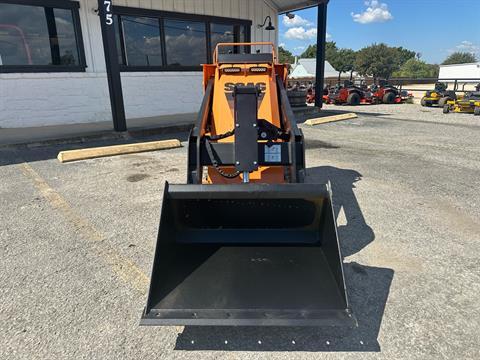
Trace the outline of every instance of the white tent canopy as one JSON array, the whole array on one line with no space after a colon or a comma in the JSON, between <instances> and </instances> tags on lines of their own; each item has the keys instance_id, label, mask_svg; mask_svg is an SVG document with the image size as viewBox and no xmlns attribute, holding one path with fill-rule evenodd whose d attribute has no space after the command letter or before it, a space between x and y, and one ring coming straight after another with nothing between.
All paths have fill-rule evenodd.
<instances>
[{"instance_id":1,"label":"white tent canopy","mask_svg":"<svg viewBox=\"0 0 480 360\"><path fill-rule=\"evenodd\" d=\"M316 58L302 58L295 64L292 72L288 77L292 79L309 78L314 78L316 75ZM334 77L338 77L338 73L328 61L325 61L325 71L324 78Z\"/></svg>"}]
</instances>

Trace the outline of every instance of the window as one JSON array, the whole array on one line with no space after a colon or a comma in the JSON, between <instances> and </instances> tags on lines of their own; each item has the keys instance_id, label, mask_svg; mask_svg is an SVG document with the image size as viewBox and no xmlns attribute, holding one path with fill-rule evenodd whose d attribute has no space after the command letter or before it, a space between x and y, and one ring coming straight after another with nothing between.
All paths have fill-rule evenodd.
<instances>
[{"instance_id":1,"label":"window","mask_svg":"<svg viewBox=\"0 0 480 360\"><path fill-rule=\"evenodd\" d=\"M206 28L206 24L201 22L196 22L176 20L168 20L170 19L164 21L166 50L167 54L167 66L196 66L208 62L207 57L207 49Z\"/></svg>"},{"instance_id":2,"label":"window","mask_svg":"<svg viewBox=\"0 0 480 360\"><path fill-rule=\"evenodd\" d=\"M135 66L162 66L162 57L159 22L154 18L141 17L123 16L121 18L121 24L123 31L125 62L123 63Z\"/></svg>"},{"instance_id":3,"label":"window","mask_svg":"<svg viewBox=\"0 0 480 360\"><path fill-rule=\"evenodd\" d=\"M212 62L212 54L218 42L236 42L249 40L251 21L180 13L115 6L113 10L115 14L114 20L119 61L122 71L136 71L201 70L200 64ZM237 47L225 50L240 51Z\"/></svg>"},{"instance_id":4,"label":"window","mask_svg":"<svg viewBox=\"0 0 480 360\"><path fill-rule=\"evenodd\" d=\"M218 43L230 43L235 42L235 32L234 25L219 24L211 23L211 44L212 49L213 51ZM221 47L220 50L221 53L226 53L234 51L233 47Z\"/></svg>"},{"instance_id":5,"label":"window","mask_svg":"<svg viewBox=\"0 0 480 360\"><path fill-rule=\"evenodd\" d=\"M85 61L78 15L78 2L48 0L48 6L41 6L42 1L1 0L0 5L0 72L47 71L85 71Z\"/></svg>"}]
</instances>

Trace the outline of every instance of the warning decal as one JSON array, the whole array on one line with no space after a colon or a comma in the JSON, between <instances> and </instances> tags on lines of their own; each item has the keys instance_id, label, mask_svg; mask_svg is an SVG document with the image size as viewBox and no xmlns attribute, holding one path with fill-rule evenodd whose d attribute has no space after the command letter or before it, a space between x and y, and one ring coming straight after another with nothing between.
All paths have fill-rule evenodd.
<instances>
[{"instance_id":1,"label":"warning decal","mask_svg":"<svg viewBox=\"0 0 480 360\"><path fill-rule=\"evenodd\" d=\"M265 162L281 162L281 145L270 145L272 146L265 145Z\"/></svg>"}]
</instances>

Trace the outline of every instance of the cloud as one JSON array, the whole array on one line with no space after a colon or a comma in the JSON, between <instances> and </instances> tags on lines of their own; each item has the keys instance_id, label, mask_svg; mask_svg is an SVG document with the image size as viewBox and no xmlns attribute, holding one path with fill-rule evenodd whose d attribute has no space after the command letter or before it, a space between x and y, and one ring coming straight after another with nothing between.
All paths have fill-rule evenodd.
<instances>
[{"instance_id":1,"label":"cloud","mask_svg":"<svg viewBox=\"0 0 480 360\"><path fill-rule=\"evenodd\" d=\"M317 35L317 29L313 28L309 29L305 29L305 28L301 26L299 27L294 27L287 30L284 36L286 39L295 40L306 40L315 38Z\"/></svg>"},{"instance_id":2,"label":"cloud","mask_svg":"<svg viewBox=\"0 0 480 360\"><path fill-rule=\"evenodd\" d=\"M294 15L296 16L292 19L288 18L285 14L282 19L283 23L284 26L289 27L307 26L311 26L314 24L298 15Z\"/></svg>"},{"instance_id":3,"label":"cloud","mask_svg":"<svg viewBox=\"0 0 480 360\"><path fill-rule=\"evenodd\" d=\"M388 5L386 3L382 3L377 0L368 0L364 2L367 8L363 13L356 14L352 12L351 15L354 21L362 24L366 24L378 22L382 23L393 19L392 15L388 9Z\"/></svg>"},{"instance_id":4,"label":"cloud","mask_svg":"<svg viewBox=\"0 0 480 360\"><path fill-rule=\"evenodd\" d=\"M286 44L283 42L279 44L279 47L281 47L285 48Z\"/></svg>"},{"instance_id":5,"label":"cloud","mask_svg":"<svg viewBox=\"0 0 480 360\"><path fill-rule=\"evenodd\" d=\"M457 51L470 53L476 55L480 54L480 46L473 43L474 42L464 40L459 44L452 50L449 52L453 52Z\"/></svg>"},{"instance_id":6,"label":"cloud","mask_svg":"<svg viewBox=\"0 0 480 360\"><path fill-rule=\"evenodd\" d=\"M305 50L306 47L304 46L297 46L296 48L295 46L293 50L296 51L300 51Z\"/></svg>"},{"instance_id":7,"label":"cloud","mask_svg":"<svg viewBox=\"0 0 480 360\"><path fill-rule=\"evenodd\" d=\"M327 33L326 34L326 39L328 40L332 38L331 34Z\"/></svg>"}]
</instances>

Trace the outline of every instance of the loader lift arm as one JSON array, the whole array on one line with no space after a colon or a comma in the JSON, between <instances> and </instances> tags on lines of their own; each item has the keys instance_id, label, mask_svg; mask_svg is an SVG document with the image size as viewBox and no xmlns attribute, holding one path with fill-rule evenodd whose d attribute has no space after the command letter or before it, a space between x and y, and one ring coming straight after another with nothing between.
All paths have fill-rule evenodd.
<instances>
[{"instance_id":1,"label":"loader lift arm","mask_svg":"<svg viewBox=\"0 0 480 360\"><path fill-rule=\"evenodd\" d=\"M280 143L281 162L274 162L266 161L264 144L258 143L258 151L259 165L269 166L274 165L288 166L292 175L292 182L303 182L305 177L305 151L303 134L298 127L292 110L289 103L286 90L283 82L281 78L277 75L276 80L278 92L278 102L283 133L288 135L288 139L284 138L285 142ZM202 184L203 166L212 166L212 159L207 149L207 140L205 134L211 109L211 105L213 98L213 79L210 79L207 85L201 108L198 115L196 124L189 135L187 181L188 184ZM235 166L234 143L217 143L211 144L218 166ZM259 128L263 122L271 123L259 118Z\"/></svg>"}]
</instances>

